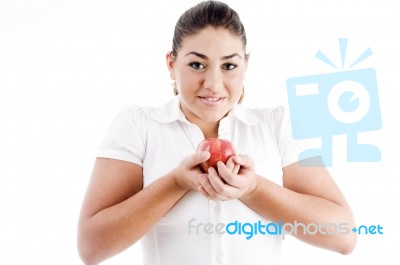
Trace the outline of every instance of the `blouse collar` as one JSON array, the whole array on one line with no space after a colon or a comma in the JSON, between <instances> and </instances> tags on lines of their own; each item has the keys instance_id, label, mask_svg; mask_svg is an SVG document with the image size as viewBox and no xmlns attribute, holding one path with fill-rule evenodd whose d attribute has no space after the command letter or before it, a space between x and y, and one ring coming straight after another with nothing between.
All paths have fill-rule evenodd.
<instances>
[{"instance_id":1,"label":"blouse collar","mask_svg":"<svg viewBox=\"0 0 400 265\"><path fill-rule=\"evenodd\" d=\"M171 100L162 106L154 108L151 110L150 114L152 118L162 123L166 123L173 122L179 120L188 123L190 123L186 118L180 107L180 96L178 95ZM239 104L237 104L229 111L228 115L224 118L228 119L237 118L242 122L250 126L255 125L259 122L259 118L255 115L248 109Z\"/></svg>"}]
</instances>

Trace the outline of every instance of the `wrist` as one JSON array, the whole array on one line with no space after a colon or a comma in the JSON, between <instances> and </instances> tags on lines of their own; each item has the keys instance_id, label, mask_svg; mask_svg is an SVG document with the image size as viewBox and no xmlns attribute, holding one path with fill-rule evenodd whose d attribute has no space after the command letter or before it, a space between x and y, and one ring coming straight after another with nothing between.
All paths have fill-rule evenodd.
<instances>
[{"instance_id":1,"label":"wrist","mask_svg":"<svg viewBox=\"0 0 400 265\"><path fill-rule=\"evenodd\" d=\"M187 192L189 190L187 186L184 182L182 178L181 179L182 173L181 175L177 167L176 169L172 170L170 174L170 176L175 185L176 189L180 190L181 191Z\"/></svg>"},{"instance_id":2,"label":"wrist","mask_svg":"<svg viewBox=\"0 0 400 265\"><path fill-rule=\"evenodd\" d=\"M259 175L255 175L254 181L253 181L248 190L242 197L245 200L251 199L257 192L259 188L261 180L261 177Z\"/></svg>"}]
</instances>

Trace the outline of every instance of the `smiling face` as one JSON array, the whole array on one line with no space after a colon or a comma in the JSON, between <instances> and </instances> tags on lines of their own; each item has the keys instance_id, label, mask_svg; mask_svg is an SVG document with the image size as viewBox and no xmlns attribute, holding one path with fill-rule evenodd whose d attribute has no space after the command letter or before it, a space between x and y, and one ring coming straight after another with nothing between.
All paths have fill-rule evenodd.
<instances>
[{"instance_id":1,"label":"smiling face","mask_svg":"<svg viewBox=\"0 0 400 265\"><path fill-rule=\"evenodd\" d=\"M196 34L185 37L176 57L171 57L170 53L167 54L167 62L170 73L172 79L176 81L178 91L181 98L181 108L187 119L201 127L207 124L218 124L219 120L225 116L239 100L242 93L247 63L243 42L241 38L230 33L227 29L208 27Z\"/></svg>"}]
</instances>

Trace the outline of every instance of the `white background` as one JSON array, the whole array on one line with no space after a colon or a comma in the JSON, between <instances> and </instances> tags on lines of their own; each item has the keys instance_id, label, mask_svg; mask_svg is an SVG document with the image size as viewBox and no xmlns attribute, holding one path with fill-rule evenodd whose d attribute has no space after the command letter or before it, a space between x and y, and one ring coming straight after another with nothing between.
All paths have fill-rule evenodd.
<instances>
[{"instance_id":1,"label":"white background","mask_svg":"<svg viewBox=\"0 0 400 265\"><path fill-rule=\"evenodd\" d=\"M164 58L171 45L174 25L179 15L197 1L132 1L78 0L61 1L47 0L0 0L0 264L81 264L76 248L76 229L80 206L90 175L96 152L112 119L127 104L160 105L173 96ZM399 96L400 34L398 29L400 5L395 1L370 0L358 1L285 1L228 1L240 14L247 30L251 60L246 82L246 96L244 104L254 107L287 105L285 82L287 78L338 71L313 57L319 48L334 62L340 64L338 37L348 37L348 59L354 59L369 46L375 54L354 68L376 68L383 123L383 130L361 134L360 139L380 147L383 161L377 163L347 163L345 156L345 136L339 136L334 138L334 166L330 169L352 206L358 224L384 226L384 235L360 235L356 249L350 256L344 256L310 246L292 238L286 240L284 249L286 264L396 264L400 262L398 253L399 219L398 165L399 149ZM141 256L139 244L103 264L140 264Z\"/></svg>"}]
</instances>

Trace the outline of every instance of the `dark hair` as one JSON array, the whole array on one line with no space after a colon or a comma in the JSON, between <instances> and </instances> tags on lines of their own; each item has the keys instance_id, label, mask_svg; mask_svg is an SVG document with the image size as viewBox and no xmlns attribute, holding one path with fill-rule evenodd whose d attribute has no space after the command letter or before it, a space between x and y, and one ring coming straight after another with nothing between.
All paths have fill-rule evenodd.
<instances>
[{"instance_id":1,"label":"dark hair","mask_svg":"<svg viewBox=\"0 0 400 265\"><path fill-rule=\"evenodd\" d=\"M231 33L242 38L244 49L246 49L247 40L244 27L236 11L232 9L225 3L211 0L202 2L184 12L177 22L175 27L172 48L172 55L177 56L177 50L181 47L183 38L197 33L203 29L209 26L226 29Z\"/></svg>"}]
</instances>

